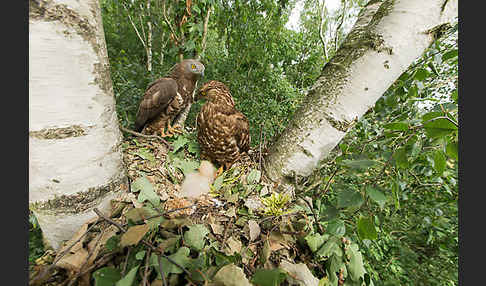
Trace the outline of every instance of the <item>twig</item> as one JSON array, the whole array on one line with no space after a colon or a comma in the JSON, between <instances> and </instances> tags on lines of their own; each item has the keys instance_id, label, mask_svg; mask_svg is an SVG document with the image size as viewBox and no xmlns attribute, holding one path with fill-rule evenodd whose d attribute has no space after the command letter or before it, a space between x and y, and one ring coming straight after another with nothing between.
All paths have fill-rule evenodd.
<instances>
[{"instance_id":1,"label":"twig","mask_svg":"<svg viewBox=\"0 0 486 286\"><path fill-rule=\"evenodd\" d=\"M172 33L177 44L178 43L180 42L180 39L178 38L176 33L174 29L170 23L167 16L166 11L166 5L165 7L166 1L164 0L162 2L162 10L164 18L165 21Z\"/></svg>"},{"instance_id":2,"label":"twig","mask_svg":"<svg viewBox=\"0 0 486 286\"><path fill-rule=\"evenodd\" d=\"M341 20L336 29L335 40L335 50L338 50L338 44L339 30L341 27L344 21L345 16L346 12L346 1L344 0L342 1L343 5L343 12L341 16Z\"/></svg>"},{"instance_id":3,"label":"twig","mask_svg":"<svg viewBox=\"0 0 486 286\"><path fill-rule=\"evenodd\" d=\"M137 132L126 128L122 126L120 126L120 130L122 130L123 131L139 137L150 138L152 138L157 139L164 143L164 144L170 148L171 148L170 144L164 139L162 137L155 135L148 135Z\"/></svg>"},{"instance_id":4,"label":"twig","mask_svg":"<svg viewBox=\"0 0 486 286\"><path fill-rule=\"evenodd\" d=\"M143 44L144 48L146 48L146 44L145 42L140 35L140 34L133 21L131 17L128 9L125 4L122 3L123 6L127 12L127 14L129 18L129 20L135 30L136 33L138 37L142 43L142 46ZM143 29L143 24L142 27Z\"/></svg>"},{"instance_id":5,"label":"twig","mask_svg":"<svg viewBox=\"0 0 486 286\"><path fill-rule=\"evenodd\" d=\"M99 266L104 264L113 258L111 257L113 256L117 253L116 252L112 252L107 254L100 259L94 264L92 265L82 272L81 272L79 276L83 276L84 275L93 269Z\"/></svg>"},{"instance_id":6,"label":"twig","mask_svg":"<svg viewBox=\"0 0 486 286\"><path fill-rule=\"evenodd\" d=\"M93 211L101 218L114 225L120 230L124 233L127 231L118 223L109 218L102 213L96 208L94 208Z\"/></svg>"},{"instance_id":7,"label":"twig","mask_svg":"<svg viewBox=\"0 0 486 286\"><path fill-rule=\"evenodd\" d=\"M301 211L297 211L295 212L289 213L276 216L271 216L261 219L259 223L261 224L262 223L265 221L276 218L278 218L282 217L295 215L301 213Z\"/></svg>"},{"instance_id":8,"label":"twig","mask_svg":"<svg viewBox=\"0 0 486 286\"><path fill-rule=\"evenodd\" d=\"M159 265L159 269L162 279L163 285L166 286L167 286L167 282L163 271L162 264L162 255L159 255L158 259Z\"/></svg>"},{"instance_id":9,"label":"twig","mask_svg":"<svg viewBox=\"0 0 486 286\"><path fill-rule=\"evenodd\" d=\"M172 210L157 214L158 215L154 215L147 218L144 219L147 220L148 220L162 216L166 214L173 213L171 212L176 212L182 210L195 207L198 204L194 204L189 206L173 209Z\"/></svg>"},{"instance_id":10,"label":"twig","mask_svg":"<svg viewBox=\"0 0 486 286\"><path fill-rule=\"evenodd\" d=\"M337 174L338 169L337 167L331 176L326 184L326 185L322 193L323 196L328 190L330 186L330 184L334 176ZM317 194L319 194L319 192L316 192L313 197L314 199L317 198Z\"/></svg>"},{"instance_id":11,"label":"twig","mask_svg":"<svg viewBox=\"0 0 486 286\"><path fill-rule=\"evenodd\" d=\"M65 250L55 259L53 263L46 268L39 274L37 276L33 278L31 283L28 283L34 285L40 281L42 281L49 272L54 268L58 261L68 253L74 245L75 245L86 235L91 229L93 227L100 221L98 220L92 224L86 231L84 234L83 234Z\"/></svg>"},{"instance_id":12,"label":"twig","mask_svg":"<svg viewBox=\"0 0 486 286\"><path fill-rule=\"evenodd\" d=\"M179 264L169 257L163 254L162 251L150 243L142 239L141 242L148 247L153 251L159 252L161 256L165 258L170 262L177 266L182 270L189 276L191 276L190 272L184 267ZM116 227L124 233L127 231L121 225L107 217L96 208L93 208L94 212L101 218L116 226Z\"/></svg>"},{"instance_id":13,"label":"twig","mask_svg":"<svg viewBox=\"0 0 486 286\"><path fill-rule=\"evenodd\" d=\"M127 252L123 266L121 275L123 276L121 277L125 276L126 268L128 263L128 259L130 255L131 249L132 249L129 245Z\"/></svg>"},{"instance_id":14,"label":"twig","mask_svg":"<svg viewBox=\"0 0 486 286\"><path fill-rule=\"evenodd\" d=\"M321 235L324 234L324 231L321 224L319 224L318 216L317 215L315 211L315 210L310 202L309 202L304 198L301 199L309 206L309 207L312 213L316 223L318 227L318 230Z\"/></svg>"},{"instance_id":15,"label":"twig","mask_svg":"<svg viewBox=\"0 0 486 286\"><path fill-rule=\"evenodd\" d=\"M207 286L208 284L208 280L206 276L203 272L198 269L195 270L203 277L203 278L205 282L204 285Z\"/></svg>"},{"instance_id":16,"label":"twig","mask_svg":"<svg viewBox=\"0 0 486 286\"><path fill-rule=\"evenodd\" d=\"M446 119L456 126L457 128L458 126L459 128L458 123L457 123L453 120L450 118L446 116L438 116L440 117L436 117L432 119L428 120L425 122L423 123L425 124L426 123L440 119ZM419 126L422 127L423 125Z\"/></svg>"},{"instance_id":17,"label":"twig","mask_svg":"<svg viewBox=\"0 0 486 286\"><path fill-rule=\"evenodd\" d=\"M103 229L97 239L93 249L92 250L88 255L85 262L82 264L79 271L73 279L69 282L68 286L74 285L74 284L81 275L81 270L87 265L95 250L99 244L104 233L104 229Z\"/></svg>"},{"instance_id":18,"label":"twig","mask_svg":"<svg viewBox=\"0 0 486 286\"><path fill-rule=\"evenodd\" d=\"M149 273L148 271L149 267L149 258L151 253L151 249L148 249L146 256L145 262L146 266L145 267L144 274L142 282L142 286L146 286Z\"/></svg>"}]
</instances>

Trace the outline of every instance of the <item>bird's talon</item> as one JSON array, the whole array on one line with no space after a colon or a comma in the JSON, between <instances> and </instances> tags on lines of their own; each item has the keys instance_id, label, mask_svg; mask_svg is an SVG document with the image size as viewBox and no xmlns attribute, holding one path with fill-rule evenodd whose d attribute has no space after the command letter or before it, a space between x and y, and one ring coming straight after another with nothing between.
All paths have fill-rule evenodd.
<instances>
[{"instance_id":1,"label":"bird's talon","mask_svg":"<svg viewBox=\"0 0 486 286\"><path fill-rule=\"evenodd\" d=\"M217 171L215 177L215 178L219 176L223 173L223 166L221 166Z\"/></svg>"}]
</instances>

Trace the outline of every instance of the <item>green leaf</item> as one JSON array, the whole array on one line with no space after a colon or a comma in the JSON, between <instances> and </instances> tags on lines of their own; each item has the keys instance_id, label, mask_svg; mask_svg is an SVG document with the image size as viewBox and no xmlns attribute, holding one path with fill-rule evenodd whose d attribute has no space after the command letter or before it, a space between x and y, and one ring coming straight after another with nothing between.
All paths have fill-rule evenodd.
<instances>
[{"instance_id":1,"label":"green leaf","mask_svg":"<svg viewBox=\"0 0 486 286\"><path fill-rule=\"evenodd\" d=\"M181 135L179 135L175 141L172 144L173 149L172 152L175 153L181 148L186 145L189 141L187 138Z\"/></svg>"},{"instance_id":2,"label":"green leaf","mask_svg":"<svg viewBox=\"0 0 486 286\"><path fill-rule=\"evenodd\" d=\"M193 173L199 167L200 163L197 162L189 159L183 160L178 159L180 158L174 158L173 161L174 166L178 168L183 172L184 176L186 176L190 173Z\"/></svg>"},{"instance_id":3,"label":"green leaf","mask_svg":"<svg viewBox=\"0 0 486 286\"><path fill-rule=\"evenodd\" d=\"M137 274L138 269L140 265L137 265L137 266L131 269L127 274L127 275L120 280L114 285L118 286L132 286Z\"/></svg>"},{"instance_id":4,"label":"green leaf","mask_svg":"<svg viewBox=\"0 0 486 286\"><path fill-rule=\"evenodd\" d=\"M132 185L132 192L135 192L140 191L140 193L138 197L138 201L142 203L143 202L147 200L153 204L154 206L158 206L160 202L160 200L159 196L155 193L153 185L150 182L145 176L143 176L134 181Z\"/></svg>"},{"instance_id":5,"label":"green leaf","mask_svg":"<svg viewBox=\"0 0 486 286\"><path fill-rule=\"evenodd\" d=\"M370 217L360 217L358 221L357 226L358 235L359 235L361 239L365 239L374 240L377 238L377 234L373 221L374 220Z\"/></svg>"},{"instance_id":6,"label":"green leaf","mask_svg":"<svg viewBox=\"0 0 486 286\"><path fill-rule=\"evenodd\" d=\"M153 162L155 161L155 157L154 156L150 151L149 149L145 148L140 148L135 154L139 156L143 159L146 160L150 160L148 161Z\"/></svg>"},{"instance_id":7,"label":"green leaf","mask_svg":"<svg viewBox=\"0 0 486 286\"><path fill-rule=\"evenodd\" d=\"M144 250L137 252L135 256L136 259L138 260L142 260L145 256L146 251Z\"/></svg>"},{"instance_id":8,"label":"green leaf","mask_svg":"<svg viewBox=\"0 0 486 286\"><path fill-rule=\"evenodd\" d=\"M347 189L340 191L337 196L337 206L338 208L349 207L360 207L364 201L362 196L360 193L355 191L351 189Z\"/></svg>"},{"instance_id":9,"label":"green leaf","mask_svg":"<svg viewBox=\"0 0 486 286\"><path fill-rule=\"evenodd\" d=\"M446 150L446 154L450 157L456 160L458 160L458 142L449 142L447 145Z\"/></svg>"},{"instance_id":10,"label":"green leaf","mask_svg":"<svg viewBox=\"0 0 486 286\"><path fill-rule=\"evenodd\" d=\"M322 221L328 221L333 219L337 217L339 213L339 210L334 206L330 204L325 204L323 208L321 205L320 215L319 220Z\"/></svg>"},{"instance_id":11,"label":"green leaf","mask_svg":"<svg viewBox=\"0 0 486 286\"><path fill-rule=\"evenodd\" d=\"M184 233L184 240L187 245L193 249L197 251L201 251L203 248L205 244L205 238L209 231L204 225L200 224L194 224L196 225L189 226L189 230Z\"/></svg>"},{"instance_id":12,"label":"green leaf","mask_svg":"<svg viewBox=\"0 0 486 286\"><path fill-rule=\"evenodd\" d=\"M259 182L261 177L261 173L260 171L256 169L252 169L248 175L247 178L247 183L250 184L254 184Z\"/></svg>"},{"instance_id":13,"label":"green leaf","mask_svg":"<svg viewBox=\"0 0 486 286\"><path fill-rule=\"evenodd\" d=\"M428 74L427 70L420 68L416 70L414 78L419 81L424 81L425 79L428 75Z\"/></svg>"},{"instance_id":14,"label":"green leaf","mask_svg":"<svg viewBox=\"0 0 486 286\"><path fill-rule=\"evenodd\" d=\"M391 122L393 123L386 124L385 123L384 128L387 129L395 131L407 131L409 128L409 124L405 122Z\"/></svg>"},{"instance_id":15,"label":"green leaf","mask_svg":"<svg viewBox=\"0 0 486 286\"><path fill-rule=\"evenodd\" d=\"M316 257L329 257L332 255L336 255L340 257L344 254L343 253L340 247L340 239L336 236L332 236L329 240L325 242L323 246L315 253Z\"/></svg>"},{"instance_id":16,"label":"green leaf","mask_svg":"<svg viewBox=\"0 0 486 286\"><path fill-rule=\"evenodd\" d=\"M190 250L186 247L182 247L177 250L177 252L169 256L170 260L171 259L180 265L184 267L189 266L192 260L189 256ZM172 273L179 274L183 273L182 269L170 262L164 257L162 257L162 268L165 276ZM159 279L162 279L160 271L158 254L152 253L150 259L150 263L155 269L158 274Z\"/></svg>"},{"instance_id":17,"label":"green leaf","mask_svg":"<svg viewBox=\"0 0 486 286\"><path fill-rule=\"evenodd\" d=\"M458 129L456 125L455 125L449 120L445 118L436 118L440 116L444 116L442 112L429 112L422 117L423 125L425 129L427 135L432 138L441 137L445 136Z\"/></svg>"},{"instance_id":18,"label":"green leaf","mask_svg":"<svg viewBox=\"0 0 486 286\"><path fill-rule=\"evenodd\" d=\"M342 163L344 165L351 168L352 169L359 169L363 170L375 165L377 162L373 160L361 159L357 160L343 160Z\"/></svg>"},{"instance_id":19,"label":"green leaf","mask_svg":"<svg viewBox=\"0 0 486 286\"><path fill-rule=\"evenodd\" d=\"M188 144L188 152L189 152L197 156L201 155L200 154L200 145L195 141L190 141Z\"/></svg>"},{"instance_id":20,"label":"green leaf","mask_svg":"<svg viewBox=\"0 0 486 286\"><path fill-rule=\"evenodd\" d=\"M447 52L443 54L442 59L444 61L446 61L450 59L458 57L458 49L454 49L456 50L452 50Z\"/></svg>"},{"instance_id":21,"label":"green leaf","mask_svg":"<svg viewBox=\"0 0 486 286\"><path fill-rule=\"evenodd\" d=\"M457 89L453 91L451 95L451 99L456 103L457 103L458 97L458 93Z\"/></svg>"},{"instance_id":22,"label":"green leaf","mask_svg":"<svg viewBox=\"0 0 486 286\"><path fill-rule=\"evenodd\" d=\"M107 241L105 245L106 250L111 252L112 251L113 251L120 246L119 245L121 239L121 235L115 235L111 237L110 237Z\"/></svg>"},{"instance_id":23,"label":"green leaf","mask_svg":"<svg viewBox=\"0 0 486 286\"><path fill-rule=\"evenodd\" d=\"M334 219L328 222L327 230L330 234L338 236L343 236L345 233L345 226L344 221L343 221L339 219Z\"/></svg>"},{"instance_id":24,"label":"green leaf","mask_svg":"<svg viewBox=\"0 0 486 286\"><path fill-rule=\"evenodd\" d=\"M221 175L217 177L213 184L214 190L217 191L221 188L222 185L224 180L224 176L222 175Z\"/></svg>"},{"instance_id":25,"label":"green leaf","mask_svg":"<svg viewBox=\"0 0 486 286\"><path fill-rule=\"evenodd\" d=\"M393 157L398 168L407 168L409 165L406 149L403 147L396 150L394 155Z\"/></svg>"},{"instance_id":26,"label":"green leaf","mask_svg":"<svg viewBox=\"0 0 486 286\"><path fill-rule=\"evenodd\" d=\"M446 158L443 152L439 150L438 150L433 153L434 168L440 177L441 176L446 167Z\"/></svg>"},{"instance_id":27,"label":"green leaf","mask_svg":"<svg viewBox=\"0 0 486 286\"><path fill-rule=\"evenodd\" d=\"M366 191L367 195L371 198L370 199L377 203L380 207L382 210L387 201L387 197L379 190L376 188L371 186L367 186Z\"/></svg>"},{"instance_id":28,"label":"green leaf","mask_svg":"<svg viewBox=\"0 0 486 286\"><path fill-rule=\"evenodd\" d=\"M311 234L307 235L304 239L305 239L308 245L312 252L316 252L324 243L330 236L327 234L322 235L318 233L314 233L316 234Z\"/></svg>"},{"instance_id":29,"label":"green leaf","mask_svg":"<svg viewBox=\"0 0 486 286\"><path fill-rule=\"evenodd\" d=\"M436 76L439 76L439 74L435 66L434 66L433 62L429 62L428 65L432 71Z\"/></svg>"},{"instance_id":30,"label":"green leaf","mask_svg":"<svg viewBox=\"0 0 486 286\"><path fill-rule=\"evenodd\" d=\"M279 268L275 268L277 269L270 269L272 270L264 269L257 269L251 280L252 283L258 286L277 286L279 285L286 279L287 275L285 271Z\"/></svg>"},{"instance_id":31,"label":"green leaf","mask_svg":"<svg viewBox=\"0 0 486 286\"><path fill-rule=\"evenodd\" d=\"M94 286L111 286L121 279L121 276L120 271L121 270L110 267L103 267L93 272L93 276L94 280L95 281Z\"/></svg>"},{"instance_id":32,"label":"green leaf","mask_svg":"<svg viewBox=\"0 0 486 286\"><path fill-rule=\"evenodd\" d=\"M359 281L360 278L364 278L365 270L364 268L362 256L358 249L358 245L354 243L349 246L347 251L346 251L349 256L349 264L347 265L349 276L353 281Z\"/></svg>"}]
</instances>

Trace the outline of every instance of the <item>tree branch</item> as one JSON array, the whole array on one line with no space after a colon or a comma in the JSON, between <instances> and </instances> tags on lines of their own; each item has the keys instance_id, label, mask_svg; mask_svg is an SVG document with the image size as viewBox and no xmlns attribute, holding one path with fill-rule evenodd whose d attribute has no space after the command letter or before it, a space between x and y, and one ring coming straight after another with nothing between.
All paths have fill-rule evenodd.
<instances>
[{"instance_id":1,"label":"tree branch","mask_svg":"<svg viewBox=\"0 0 486 286\"><path fill-rule=\"evenodd\" d=\"M173 27L169 21L166 12L166 1L164 0L162 0L162 7L164 19L169 28L174 36L174 38L178 44L180 41L180 39L177 35Z\"/></svg>"},{"instance_id":2,"label":"tree branch","mask_svg":"<svg viewBox=\"0 0 486 286\"><path fill-rule=\"evenodd\" d=\"M171 148L170 144L164 139L162 137L155 135L148 135L137 132L126 128L122 126L120 126L120 130L122 130L123 131L139 137L150 138L154 138L159 140L164 143L164 144L170 148Z\"/></svg>"},{"instance_id":3,"label":"tree branch","mask_svg":"<svg viewBox=\"0 0 486 286\"><path fill-rule=\"evenodd\" d=\"M131 24L135 30L136 33L138 37L142 43L144 47L145 48L146 48L146 44L144 40L142 38L131 17L128 9L125 4L122 3L123 6L127 12L128 17ZM143 29L143 26L142 27Z\"/></svg>"},{"instance_id":4,"label":"tree branch","mask_svg":"<svg viewBox=\"0 0 486 286\"><path fill-rule=\"evenodd\" d=\"M201 56L201 54L203 54L206 48L206 44L208 25L209 19L212 7L213 6L209 6L205 19L204 18L203 33L201 45L201 53L197 55L196 59L199 60L200 60Z\"/></svg>"},{"instance_id":5,"label":"tree branch","mask_svg":"<svg viewBox=\"0 0 486 286\"><path fill-rule=\"evenodd\" d=\"M323 33L323 28L325 21L324 17L325 7L325 0L323 0L322 5L319 10L319 17L320 21L319 30L319 35L322 45L325 59L327 60L327 49L324 36Z\"/></svg>"},{"instance_id":6,"label":"tree branch","mask_svg":"<svg viewBox=\"0 0 486 286\"><path fill-rule=\"evenodd\" d=\"M335 38L335 49L337 52L338 48L338 43L339 31L341 27L343 24L346 12L346 1L344 0L342 1L343 5L343 11L341 17L340 23L338 25L336 29Z\"/></svg>"}]
</instances>

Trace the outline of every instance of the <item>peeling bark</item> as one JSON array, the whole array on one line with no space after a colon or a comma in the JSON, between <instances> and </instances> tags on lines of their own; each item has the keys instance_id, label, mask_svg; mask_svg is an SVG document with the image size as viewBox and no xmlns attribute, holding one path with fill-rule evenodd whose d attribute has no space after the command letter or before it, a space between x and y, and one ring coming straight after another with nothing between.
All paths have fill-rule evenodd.
<instances>
[{"instance_id":1,"label":"peeling bark","mask_svg":"<svg viewBox=\"0 0 486 286\"><path fill-rule=\"evenodd\" d=\"M122 139L118 124L101 16L101 12L98 0L30 0L29 19L29 208L33 211L37 218L47 245L56 249L63 240L69 239L85 221L97 215L91 210L95 207L109 211L110 201L121 191L120 184L126 181L120 145Z\"/></svg>"},{"instance_id":2,"label":"peeling bark","mask_svg":"<svg viewBox=\"0 0 486 286\"><path fill-rule=\"evenodd\" d=\"M298 110L288 127L271 147L265 162L266 173L271 179L289 188L291 180L295 175L308 176L341 140L356 120L360 118L398 78L414 60L421 56L436 38L435 28L452 21L457 15L458 0L449 0L442 10L443 0L386 0L384 1L372 1L361 11L355 24L335 55L323 68L320 76L308 93L303 105Z\"/></svg>"}]
</instances>

